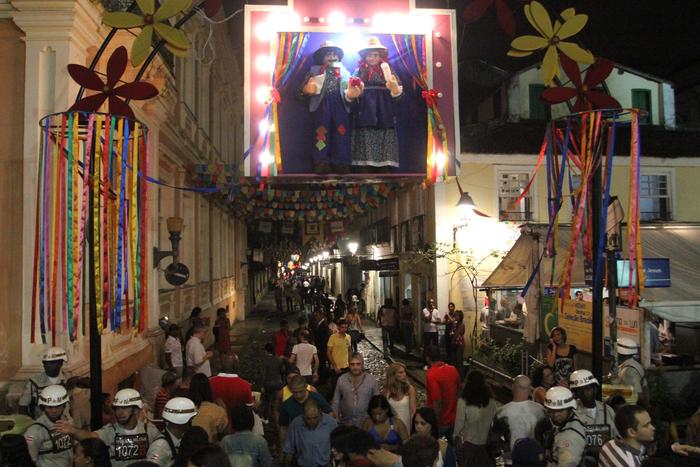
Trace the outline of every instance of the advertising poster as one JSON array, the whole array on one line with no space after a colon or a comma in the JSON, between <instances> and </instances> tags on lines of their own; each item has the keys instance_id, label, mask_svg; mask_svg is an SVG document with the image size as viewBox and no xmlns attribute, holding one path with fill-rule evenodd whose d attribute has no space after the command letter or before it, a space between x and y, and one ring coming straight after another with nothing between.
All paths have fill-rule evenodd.
<instances>
[{"instance_id":1,"label":"advertising poster","mask_svg":"<svg viewBox=\"0 0 700 467\"><path fill-rule=\"evenodd\" d=\"M540 308L542 328L541 330L543 341L547 343L550 330L557 326L561 326L567 331L568 343L574 345L581 351L590 353L592 349L592 302L567 300L562 309L558 313L556 308L560 308L560 301L554 297L541 297ZM642 316L641 310L618 306L616 310L617 314L617 336L633 338L636 342L641 342ZM604 322L603 337L609 339L609 316L607 306L604 310Z\"/></svg>"}]
</instances>

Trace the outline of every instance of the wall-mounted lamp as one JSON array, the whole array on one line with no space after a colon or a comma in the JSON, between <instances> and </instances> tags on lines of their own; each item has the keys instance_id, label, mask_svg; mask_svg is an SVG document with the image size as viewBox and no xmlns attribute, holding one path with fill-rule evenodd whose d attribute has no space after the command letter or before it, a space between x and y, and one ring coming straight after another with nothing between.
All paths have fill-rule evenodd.
<instances>
[{"instance_id":1,"label":"wall-mounted lamp","mask_svg":"<svg viewBox=\"0 0 700 467\"><path fill-rule=\"evenodd\" d=\"M357 242L352 241L347 244L348 249L353 256L355 255L358 249L359 245Z\"/></svg>"},{"instance_id":2,"label":"wall-mounted lamp","mask_svg":"<svg viewBox=\"0 0 700 467\"><path fill-rule=\"evenodd\" d=\"M332 253L332 255L335 257L340 257L340 248L336 241L331 247Z\"/></svg>"},{"instance_id":3,"label":"wall-mounted lamp","mask_svg":"<svg viewBox=\"0 0 700 467\"><path fill-rule=\"evenodd\" d=\"M161 260L169 256L173 256L173 263L177 263L178 251L179 243L181 239L181 234L183 227L183 219L179 217L170 217L166 219L167 229L170 235L169 237L171 244L172 250L168 251L160 251L158 247L153 247L154 263L153 267L157 268Z\"/></svg>"}]
</instances>

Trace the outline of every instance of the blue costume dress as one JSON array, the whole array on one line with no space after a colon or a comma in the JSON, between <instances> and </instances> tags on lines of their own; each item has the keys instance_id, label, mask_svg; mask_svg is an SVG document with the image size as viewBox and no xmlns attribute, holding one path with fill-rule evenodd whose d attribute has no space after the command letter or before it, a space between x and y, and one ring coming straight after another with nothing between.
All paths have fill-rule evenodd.
<instances>
[{"instance_id":1,"label":"blue costume dress","mask_svg":"<svg viewBox=\"0 0 700 467\"><path fill-rule=\"evenodd\" d=\"M399 167L398 139L395 126L394 101L402 96L392 97L387 87L380 65L370 66L365 64L355 71L354 75L361 78L365 86L364 91L353 107L352 166L387 167Z\"/></svg>"},{"instance_id":2,"label":"blue costume dress","mask_svg":"<svg viewBox=\"0 0 700 467\"><path fill-rule=\"evenodd\" d=\"M327 164L335 166L351 166L351 147L349 103L345 99L344 95L350 76L348 71L341 65L337 68L314 65L305 79L304 84L311 77L323 74L325 75L321 93L309 96L309 110L312 117L314 136L314 142L312 150L312 156L314 164Z\"/></svg>"}]
</instances>

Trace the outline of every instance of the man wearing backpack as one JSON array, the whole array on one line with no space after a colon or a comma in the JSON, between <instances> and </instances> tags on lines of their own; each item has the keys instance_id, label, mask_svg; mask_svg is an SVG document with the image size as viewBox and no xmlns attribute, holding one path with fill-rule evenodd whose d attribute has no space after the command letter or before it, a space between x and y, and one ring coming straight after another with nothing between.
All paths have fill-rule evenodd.
<instances>
[{"instance_id":1,"label":"man wearing backpack","mask_svg":"<svg viewBox=\"0 0 700 467\"><path fill-rule=\"evenodd\" d=\"M38 467L64 467L73 464L73 440L71 435L60 431L56 429L56 422L62 420L68 424L73 423L66 410L69 397L66 389L59 385L50 385L41 390L38 399L38 404L41 414L27 430L24 435L26 440L30 455Z\"/></svg>"},{"instance_id":2,"label":"man wearing backpack","mask_svg":"<svg viewBox=\"0 0 700 467\"><path fill-rule=\"evenodd\" d=\"M31 376L27 382L19 400L20 412L35 418L41 416L41 411L38 406L39 393L46 387L52 385L65 385L65 378L62 371L62 366L68 361L66 351L59 347L51 347L42 355L42 364L44 368L44 372Z\"/></svg>"},{"instance_id":3,"label":"man wearing backpack","mask_svg":"<svg viewBox=\"0 0 700 467\"><path fill-rule=\"evenodd\" d=\"M646 387L645 371L643 366L634 358L638 353L639 346L633 339L625 337L621 337L617 339L617 353L620 361L618 371L620 383L633 386L637 396L637 404L644 405L646 401L645 392Z\"/></svg>"},{"instance_id":4,"label":"man wearing backpack","mask_svg":"<svg viewBox=\"0 0 700 467\"><path fill-rule=\"evenodd\" d=\"M190 427L192 418L197 415L197 410L193 401L184 397L175 397L167 402L163 410L162 418L166 421L166 426L163 432L163 436L153 441L148 450L147 456L148 460L162 466L168 467L172 465L177 455L182 438Z\"/></svg>"},{"instance_id":5,"label":"man wearing backpack","mask_svg":"<svg viewBox=\"0 0 700 467\"><path fill-rule=\"evenodd\" d=\"M112 404L117 423L109 423L98 430L91 432L75 428L65 421L59 420L56 424L56 428L63 433L68 433L80 441L89 437L101 439L109 448L112 461L112 467L125 467L139 460L148 460L148 448L154 441L163 436L153 423L139 421L139 415L143 406L143 402L140 394L136 389L127 388L119 391L115 394Z\"/></svg>"},{"instance_id":6,"label":"man wearing backpack","mask_svg":"<svg viewBox=\"0 0 700 467\"><path fill-rule=\"evenodd\" d=\"M581 464L586 446L585 428L575 415L577 404L571 391L567 388L558 386L549 389L545 396L545 406L553 426L551 430L545 435L544 449L548 467L575 467Z\"/></svg>"}]
</instances>

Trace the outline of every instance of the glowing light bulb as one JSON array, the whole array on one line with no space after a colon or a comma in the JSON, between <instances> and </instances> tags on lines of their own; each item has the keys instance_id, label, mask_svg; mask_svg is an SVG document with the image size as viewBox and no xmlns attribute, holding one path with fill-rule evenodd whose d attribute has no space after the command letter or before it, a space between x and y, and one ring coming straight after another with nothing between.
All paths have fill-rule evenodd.
<instances>
[{"instance_id":1,"label":"glowing light bulb","mask_svg":"<svg viewBox=\"0 0 700 467\"><path fill-rule=\"evenodd\" d=\"M270 97L270 92L271 90L269 86L261 86L256 89L255 93L255 97L258 103L262 104L266 104L268 101Z\"/></svg>"},{"instance_id":2,"label":"glowing light bulb","mask_svg":"<svg viewBox=\"0 0 700 467\"><path fill-rule=\"evenodd\" d=\"M444 167L447 161L447 157L446 156L442 151L438 151L436 155L436 163L438 167Z\"/></svg>"},{"instance_id":3,"label":"glowing light bulb","mask_svg":"<svg viewBox=\"0 0 700 467\"><path fill-rule=\"evenodd\" d=\"M334 28L339 28L344 26L346 22L346 17L342 12L338 11L334 11L330 13L327 18L327 21L330 26Z\"/></svg>"},{"instance_id":4,"label":"glowing light bulb","mask_svg":"<svg viewBox=\"0 0 700 467\"><path fill-rule=\"evenodd\" d=\"M270 23L266 21L258 23L255 29L255 36L258 40L265 41L270 41L271 36L274 32L272 28Z\"/></svg>"},{"instance_id":5,"label":"glowing light bulb","mask_svg":"<svg viewBox=\"0 0 700 467\"><path fill-rule=\"evenodd\" d=\"M256 70L262 73L271 72L273 65L273 60L270 56L266 55L258 55L255 60L255 64Z\"/></svg>"}]
</instances>

